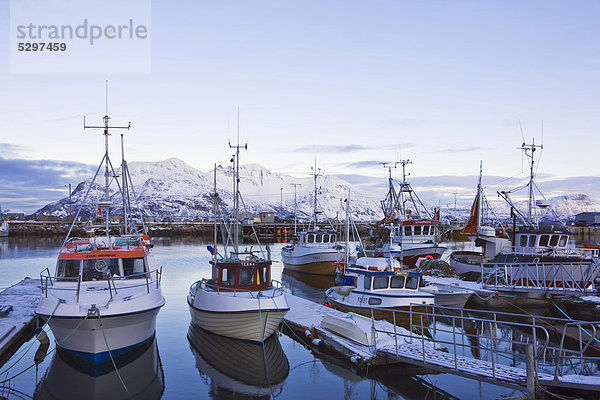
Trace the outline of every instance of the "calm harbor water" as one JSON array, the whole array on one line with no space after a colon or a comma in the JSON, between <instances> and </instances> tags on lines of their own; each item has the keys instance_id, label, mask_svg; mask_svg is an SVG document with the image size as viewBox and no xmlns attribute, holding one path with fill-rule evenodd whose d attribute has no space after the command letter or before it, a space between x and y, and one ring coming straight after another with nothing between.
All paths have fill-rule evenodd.
<instances>
[{"instance_id":1,"label":"calm harbor water","mask_svg":"<svg viewBox=\"0 0 600 400\"><path fill-rule=\"evenodd\" d=\"M52 351L54 342L50 332L50 353L38 366L33 366L38 343L35 339L25 343L11 359L0 368L0 375L4 389L0 388L0 396L11 398L128 398L120 378L131 393L139 393L135 398L192 399L262 398L303 399L441 399L494 399L522 394L511 389L445 374L425 373L408 368L394 368L369 372L367 377L356 374L343 361L333 357L319 358L293 339L283 334L268 342L265 353L260 348L190 330L190 318L186 298L190 284L204 276L209 276L209 254L204 243L197 238L155 239L154 256L163 269L162 290L167 303L158 314L156 340L122 363L120 377L111 369L91 371ZM8 287L27 276L37 278L41 270L47 267L53 270L61 239L31 239L9 238L0 240L0 288ZM318 301L322 300L324 289L331 284L322 278L311 282L282 273L282 264L276 261L273 265L273 278L290 284L297 295ZM281 244L271 245L273 260L279 260Z\"/></svg>"}]
</instances>

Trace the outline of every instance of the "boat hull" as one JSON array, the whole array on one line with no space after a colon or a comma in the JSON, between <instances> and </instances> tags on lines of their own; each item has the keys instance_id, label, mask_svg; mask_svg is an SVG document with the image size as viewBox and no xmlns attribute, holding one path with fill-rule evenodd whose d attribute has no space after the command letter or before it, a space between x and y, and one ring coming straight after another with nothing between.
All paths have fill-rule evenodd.
<instances>
[{"instance_id":1,"label":"boat hull","mask_svg":"<svg viewBox=\"0 0 600 400\"><path fill-rule=\"evenodd\" d=\"M286 270L303 273L319 275L335 276L336 268L334 263L338 260L339 254L337 250L333 249L312 249L303 251L297 248L291 250L287 249L282 250L282 261Z\"/></svg>"},{"instance_id":2,"label":"boat hull","mask_svg":"<svg viewBox=\"0 0 600 400\"><path fill-rule=\"evenodd\" d=\"M122 315L112 315L99 318L95 317L67 317L53 316L48 322L59 347L64 350L72 353L79 358L88 362L101 363L128 350L144 343L154 335L156 323L156 317L160 309L160 307L145 311ZM48 316L40 315L45 320Z\"/></svg>"},{"instance_id":3,"label":"boat hull","mask_svg":"<svg viewBox=\"0 0 600 400\"><path fill-rule=\"evenodd\" d=\"M272 335L278 328L284 316L288 310L267 310L263 311L255 310L251 311L229 312L218 312L201 310L189 305L191 315L192 323L203 329L218 335L250 342L254 342L261 343Z\"/></svg>"},{"instance_id":4,"label":"boat hull","mask_svg":"<svg viewBox=\"0 0 600 400\"><path fill-rule=\"evenodd\" d=\"M483 259L483 255L479 252L471 251L456 251L451 254L449 260L450 265L459 275L463 275L469 273L474 273L481 274L481 264Z\"/></svg>"}]
</instances>

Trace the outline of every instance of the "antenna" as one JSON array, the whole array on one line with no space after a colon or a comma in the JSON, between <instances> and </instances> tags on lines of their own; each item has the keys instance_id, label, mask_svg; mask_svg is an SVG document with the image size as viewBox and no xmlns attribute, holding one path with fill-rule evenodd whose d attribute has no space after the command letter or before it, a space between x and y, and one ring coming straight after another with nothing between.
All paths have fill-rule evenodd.
<instances>
[{"instance_id":1,"label":"antenna","mask_svg":"<svg viewBox=\"0 0 600 400\"><path fill-rule=\"evenodd\" d=\"M243 149L247 150L247 143L242 146L240 144L239 138L240 126L239 122L240 118L239 106L237 112L237 144L232 146L230 142L228 147L235 149L236 152L232 160L234 163L234 214L235 218L234 225L234 253L238 253L239 247L239 181L240 183L239 174L239 150Z\"/></svg>"},{"instance_id":2,"label":"antenna","mask_svg":"<svg viewBox=\"0 0 600 400\"><path fill-rule=\"evenodd\" d=\"M105 189L104 198L99 201L98 206L105 209L106 229L106 235L109 236L109 210L111 203L109 189L109 168L110 162L108 148L108 143L109 129L125 129L129 130L132 126L130 121L127 126L110 126L109 123L110 118L108 115L108 80L106 80L106 92L105 96L106 114L103 118L104 125L100 126L86 125L85 120L85 114L84 117L84 129L103 129L103 134L105 137L105 153L104 157L105 167ZM125 194L123 190L123 197Z\"/></svg>"}]
</instances>

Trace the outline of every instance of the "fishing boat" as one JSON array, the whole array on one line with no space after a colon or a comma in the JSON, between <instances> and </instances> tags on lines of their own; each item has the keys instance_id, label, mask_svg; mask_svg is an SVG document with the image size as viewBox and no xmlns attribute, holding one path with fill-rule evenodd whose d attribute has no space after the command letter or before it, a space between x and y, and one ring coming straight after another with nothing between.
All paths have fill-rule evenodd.
<instances>
[{"instance_id":1,"label":"fishing boat","mask_svg":"<svg viewBox=\"0 0 600 400\"><path fill-rule=\"evenodd\" d=\"M484 225L482 211L484 199L481 183L481 166L477 194L471 209L471 216L464 230L474 242L476 247L482 247L482 252L458 252L450 256L450 264L460 274L470 273L483 274L497 282L500 276L503 285L523 288L548 290L552 288L589 289L598 275L600 267L597 249L576 248L570 241L570 233L561 221L541 220L538 212L550 206L535 184L534 152L542 146L533 144L522 144L521 149L530 162L530 171L528 183L524 185L528 190L527 210L523 212L517 207L511 197L512 191L501 191L497 194L509 204L513 218L510 236L501 225ZM536 199L536 189L542 198Z\"/></svg>"},{"instance_id":2,"label":"fishing boat","mask_svg":"<svg viewBox=\"0 0 600 400\"><path fill-rule=\"evenodd\" d=\"M285 380L289 373L289 362L276 334L272 336L262 344L250 343L213 334L198 327L191 323L188 332L188 340L200 375L210 379L212 393L218 398L265 398L282 393Z\"/></svg>"},{"instance_id":3,"label":"fishing boat","mask_svg":"<svg viewBox=\"0 0 600 400\"><path fill-rule=\"evenodd\" d=\"M312 169L312 174L314 178L314 192L313 225L312 229L296 233L298 239L289 245L282 248L281 253L282 261L284 265L284 271L291 271L310 274L320 275L335 276L336 271L334 263L338 258L343 248L338 242L336 230L332 229L320 229L318 225L318 215L323 211L319 208L318 199L317 178L321 175L315 160L315 165Z\"/></svg>"},{"instance_id":4,"label":"fishing boat","mask_svg":"<svg viewBox=\"0 0 600 400\"><path fill-rule=\"evenodd\" d=\"M85 226L89 238L71 237L75 221L72 225L60 251L54 274L47 267L41 274L42 293L36 312L37 316L49 324L59 348L72 354L85 361L95 363L103 363L138 346L153 340L157 314L165 302L161 292L162 267L158 268L152 255L149 237L130 221L131 205L127 193L134 193L124 155L121 170L121 184L118 191L111 198L110 187L111 177L119 176L112 168L108 150L109 129L122 128L109 126L108 112L101 127L86 126L84 121L84 128L103 128L105 138L105 154L74 219L76 222L85 206L87 197L104 162L105 182L103 196L94 208ZM112 223L115 196L122 196L123 217L119 223ZM101 217L104 225L93 225Z\"/></svg>"},{"instance_id":5,"label":"fishing boat","mask_svg":"<svg viewBox=\"0 0 600 400\"><path fill-rule=\"evenodd\" d=\"M393 310L399 310L417 312L426 312L426 305L434 304L435 294L423 291L421 286L422 274L403 270L399 262L393 258L359 257L353 265L349 265L345 268L344 285L331 287L325 292L329 306L344 312L353 312L378 319L387 319L391 321ZM411 316L407 313L397 314L396 321L404 323ZM402 317L402 321L397 320Z\"/></svg>"},{"instance_id":6,"label":"fishing boat","mask_svg":"<svg viewBox=\"0 0 600 400\"><path fill-rule=\"evenodd\" d=\"M271 260L265 258L264 254L250 250L241 251L239 240L239 205L240 201L239 182L239 155L241 146L238 144L234 146L235 150L233 173L234 191L234 209L233 228L228 232L233 232L233 250L228 253L227 242L222 256L217 250L216 237L217 228L216 223L217 194L216 189L216 167L213 203L215 217L214 236L214 246L209 249L212 255L210 262L212 274L210 279L205 278L192 283L187 298L192 322L201 328L216 334L237 339L261 343L268 339L278 328L284 316L289 309L281 284L271 279Z\"/></svg>"},{"instance_id":7,"label":"fishing boat","mask_svg":"<svg viewBox=\"0 0 600 400\"><path fill-rule=\"evenodd\" d=\"M459 285L446 284L430 281L426 277L424 280L424 285L421 289L425 292L432 293L435 297L435 304L442 306L456 308L463 308L474 293L474 291L470 289L457 286Z\"/></svg>"},{"instance_id":8,"label":"fishing boat","mask_svg":"<svg viewBox=\"0 0 600 400\"><path fill-rule=\"evenodd\" d=\"M418 197L407 180L406 165L412 162L408 160L403 160L392 164L383 163L389 169L388 190L386 197L381 203L384 216L379 225L389 231L389 240L382 236L372 238L364 250L365 255L372 257L393 257L397 259L404 265L414 267L419 258L424 257L439 259L447 248L439 243L439 210L429 211ZM402 165L403 180L398 189L395 188L394 181L390 170L398 164ZM373 231L378 234L378 229Z\"/></svg>"}]
</instances>

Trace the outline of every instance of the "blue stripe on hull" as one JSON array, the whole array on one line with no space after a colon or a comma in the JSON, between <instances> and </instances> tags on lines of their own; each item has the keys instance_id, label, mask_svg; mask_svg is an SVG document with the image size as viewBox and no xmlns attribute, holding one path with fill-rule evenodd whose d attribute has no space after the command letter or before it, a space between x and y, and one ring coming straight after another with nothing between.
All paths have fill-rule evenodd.
<instances>
[{"instance_id":1,"label":"blue stripe on hull","mask_svg":"<svg viewBox=\"0 0 600 400\"><path fill-rule=\"evenodd\" d=\"M108 351L100 353L90 353L71 350L59 347L59 354L64 361L75 369L84 373L89 376L98 377L115 370L111 360L111 357ZM118 368L125 366L137 358L143 353L152 345L155 336L154 334L147 339L139 343L119 349L115 349L110 352Z\"/></svg>"}]
</instances>

